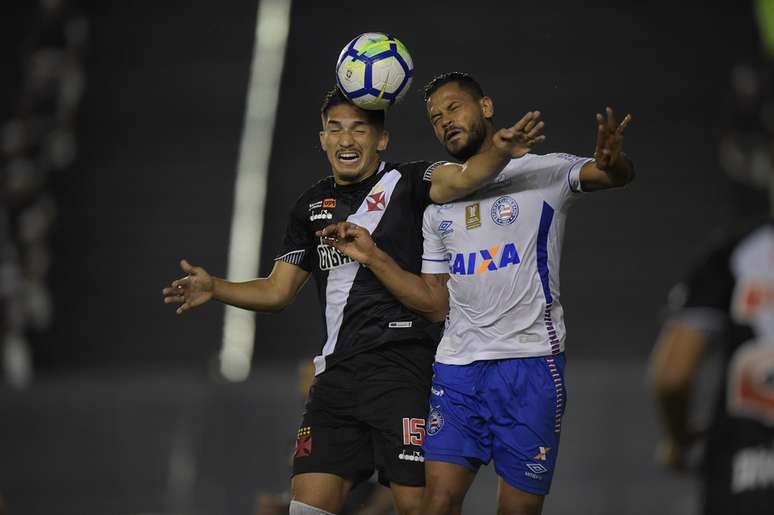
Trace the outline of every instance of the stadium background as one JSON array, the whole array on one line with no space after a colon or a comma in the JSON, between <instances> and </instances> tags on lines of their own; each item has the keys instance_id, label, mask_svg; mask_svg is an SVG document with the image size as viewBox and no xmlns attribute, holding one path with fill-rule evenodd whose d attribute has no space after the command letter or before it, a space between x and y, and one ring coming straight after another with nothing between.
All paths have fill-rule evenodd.
<instances>
[{"instance_id":1,"label":"stadium background","mask_svg":"<svg viewBox=\"0 0 774 515\"><path fill-rule=\"evenodd\" d=\"M49 176L44 188L57 205L49 237L51 266L45 282L53 300L52 322L25 331L34 366L33 376L14 382L6 362L0 394L0 490L10 514L253 513L256 495L286 488L288 459L302 405L296 390L297 364L320 350L321 319L313 289L309 285L283 314L258 317L252 375L246 382L230 384L215 374L223 323L223 307L214 304L180 319L161 300L161 287L180 274L177 263L182 256L218 275L225 275L235 178L256 23L257 0L225 2L70 2L89 24L83 63L85 89L78 105L76 160ZM260 270L267 274L282 236L289 207L304 188L329 172L318 142L320 99L333 84L333 65L341 47L356 34L377 29L394 33L410 48L417 70L410 96L389 115L390 161L444 158L424 116L420 87L437 73L459 69L475 75L495 102L497 121L504 125L532 108L543 112L548 140L539 151L591 155L595 138L594 114L608 105L634 116L624 147L637 164L637 181L625 191L595 194L577 203L568 219L562 274L562 300L567 313L569 401L557 476L544 513L684 514L695 509L696 480L667 474L652 463L658 428L645 383L646 360L656 336L667 293L715 229L745 215L766 210L766 196L750 192L724 176L718 163L717 141L730 109L731 67L758 55L758 39L750 5L734 2L697 6L655 2L579 3L559 0L539 3L457 2L324 3L296 1L293 6L271 155ZM19 97L25 86L24 48L40 14L35 3L13 0L2 5L0 107L3 124L19 116ZM491 469L480 476L466 504L466 513L492 512L495 485ZM3 209L15 209L6 194Z\"/></svg>"}]
</instances>

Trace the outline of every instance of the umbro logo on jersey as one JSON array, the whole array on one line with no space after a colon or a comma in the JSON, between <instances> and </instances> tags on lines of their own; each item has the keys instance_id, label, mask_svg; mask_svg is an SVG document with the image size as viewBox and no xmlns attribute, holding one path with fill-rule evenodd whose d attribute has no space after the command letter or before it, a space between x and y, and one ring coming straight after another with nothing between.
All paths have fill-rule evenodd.
<instances>
[{"instance_id":1,"label":"umbro logo on jersey","mask_svg":"<svg viewBox=\"0 0 774 515\"><path fill-rule=\"evenodd\" d=\"M352 258L341 253L332 246L322 244L317 247L319 259L319 266L321 270L330 270L336 267L355 262Z\"/></svg>"},{"instance_id":2,"label":"umbro logo on jersey","mask_svg":"<svg viewBox=\"0 0 774 515\"><path fill-rule=\"evenodd\" d=\"M449 234L453 231L452 227L453 221L448 220L444 220L439 224L438 229L440 233L441 236L445 236Z\"/></svg>"},{"instance_id":3,"label":"umbro logo on jersey","mask_svg":"<svg viewBox=\"0 0 774 515\"><path fill-rule=\"evenodd\" d=\"M489 271L495 271L502 268L520 263L520 259L516 247L514 243L508 243L501 247L498 246L480 250L475 252L465 253L458 253L452 256L450 263L450 270L451 274L460 275L474 275Z\"/></svg>"}]
</instances>

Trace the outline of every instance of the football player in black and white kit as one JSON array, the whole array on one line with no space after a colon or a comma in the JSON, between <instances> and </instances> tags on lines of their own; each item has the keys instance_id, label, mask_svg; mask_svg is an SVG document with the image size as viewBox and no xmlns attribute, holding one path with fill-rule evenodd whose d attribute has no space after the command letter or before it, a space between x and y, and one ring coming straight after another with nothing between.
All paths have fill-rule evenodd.
<instances>
[{"instance_id":1,"label":"football player in black and white kit","mask_svg":"<svg viewBox=\"0 0 774 515\"><path fill-rule=\"evenodd\" d=\"M321 180L300 196L291 211L284 242L270 276L238 283L217 278L183 260L180 266L187 275L163 290L166 303L179 304L178 315L213 299L238 307L265 312L279 311L290 303L311 274L315 278L325 326L324 345L315 360L316 376L298 433L293 470L291 514L338 513L350 488L378 471L381 482L391 487L399 514L419 513L424 481L423 442L432 363L440 328L404 307L368 270L320 240L314 233L332 223L348 220L369 229L381 248L406 269L418 274L421 268L423 211L428 204L447 202L469 194L491 179L513 158L523 155L544 139L539 111L528 112L516 125L497 131L491 148L461 164L424 162L390 163L381 160L379 153L387 148L389 140L382 111L365 111L353 105L336 89L324 97L320 143L332 168L332 175Z\"/></svg>"},{"instance_id":2,"label":"football player in black and white kit","mask_svg":"<svg viewBox=\"0 0 774 515\"><path fill-rule=\"evenodd\" d=\"M660 410L665 436L660 449L660 459L667 465L678 470L686 466L685 455L700 436L706 436L702 470L703 488L702 497L703 513L707 515L750 515L774 512L774 220L768 218L743 225L717 239L682 283L676 286L670 294L670 316L661 333L651 358L650 378ZM705 435L691 425L692 386L698 375L702 358L715 341L722 347L723 377L716 400L712 420Z\"/></svg>"}]
</instances>

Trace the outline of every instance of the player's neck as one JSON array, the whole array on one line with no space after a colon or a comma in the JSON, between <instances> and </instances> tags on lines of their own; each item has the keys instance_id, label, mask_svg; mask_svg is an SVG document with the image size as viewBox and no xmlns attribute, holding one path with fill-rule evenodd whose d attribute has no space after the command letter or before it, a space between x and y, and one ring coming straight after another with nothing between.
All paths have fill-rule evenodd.
<instances>
[{"instance_id":1,"label":"player's neck","mask_svg":"<svg viewBox=\"0 0 774 515\"><path fill-rule=\"evenodd\" d=\"M353 177L343 177L334 173L334 178L336 186L351 186L362 182L373 176L379 170L381 163L381 159L377 156L375 161L367 166L365 172Z\"/></svg>"},{"instance_id":2,"label":"player's neck","mask_svg":"<svg viewBox=\"0 0 774 515\"><path fill-rule=\"evenodd\" d=\"M485 123L486 131L486 135L477 153L482 153L487 151L491 149L493 145L493 140L495 131L494 128L490 122Z\"/></svg>"}]
</instances>

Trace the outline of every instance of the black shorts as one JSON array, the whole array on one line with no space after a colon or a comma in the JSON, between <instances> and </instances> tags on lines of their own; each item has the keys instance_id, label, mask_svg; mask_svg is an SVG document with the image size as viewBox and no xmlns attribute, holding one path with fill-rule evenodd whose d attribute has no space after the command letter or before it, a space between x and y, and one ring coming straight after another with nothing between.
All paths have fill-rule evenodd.
<instances>
[{"instance_id":1,"label":"black shorts","mask_svg":"<svg viewBox=\"0 0 774 515\"><path fill-rule=\"evenodd\" d=\"M426 343L412 342L396 342L352 357L338 363L332 368L317 376L310 390L296 444L293 462L293 475L315 472L331 473L352 481L356 484L370 477L376 469L379 474L379 482L388 486L390 482L407 486L424 486L424 457L421 447L425 434L425 417L427 413L434 349Z\"/></svg>"}]
</instances>

